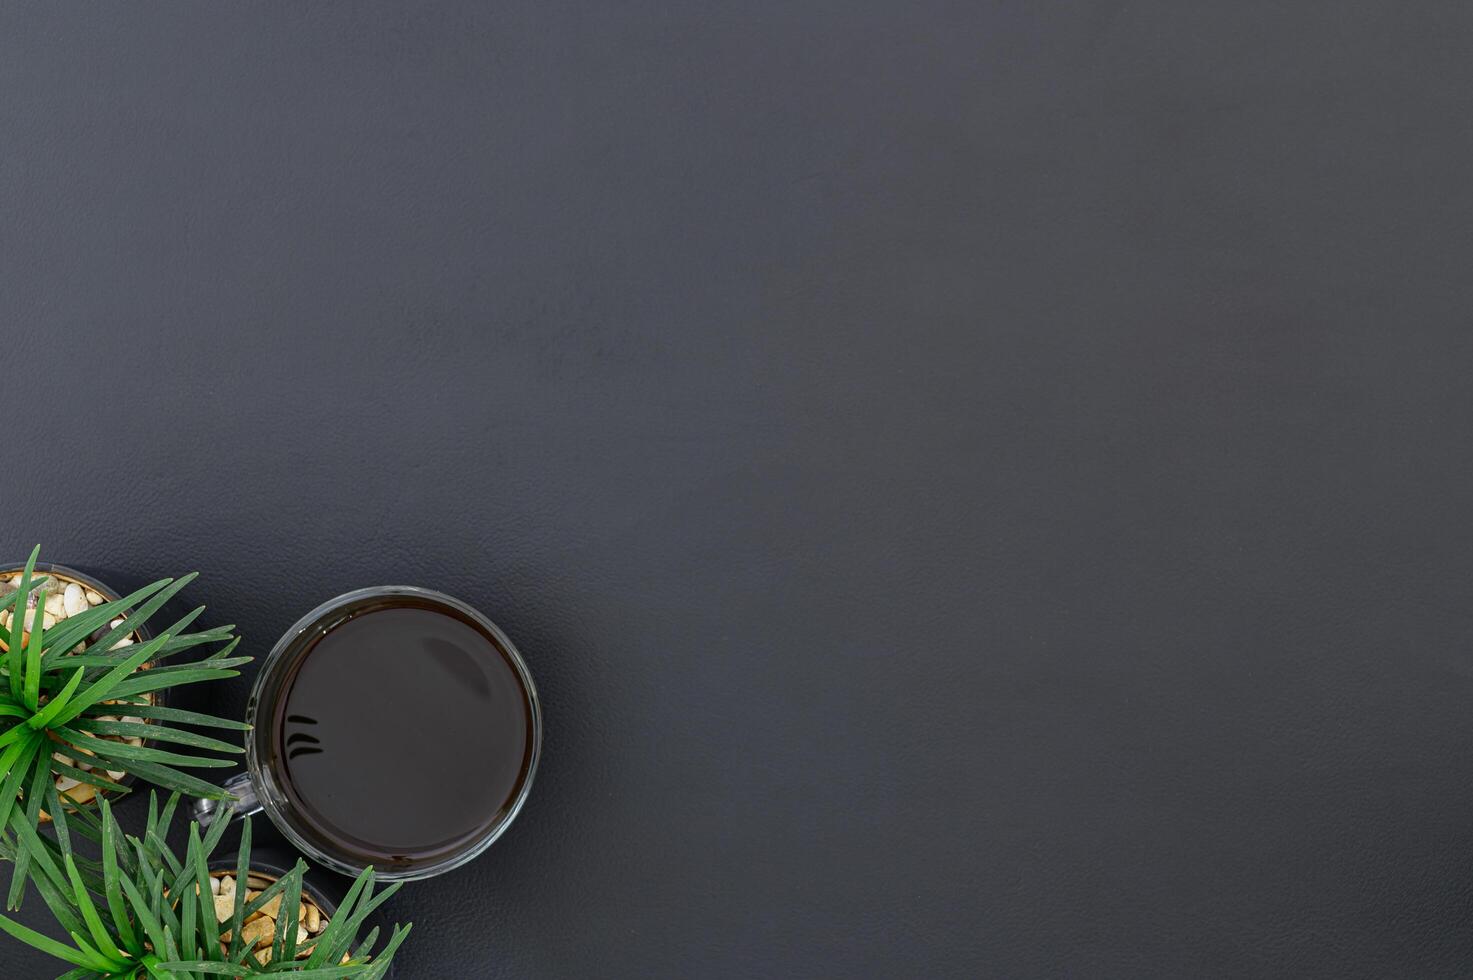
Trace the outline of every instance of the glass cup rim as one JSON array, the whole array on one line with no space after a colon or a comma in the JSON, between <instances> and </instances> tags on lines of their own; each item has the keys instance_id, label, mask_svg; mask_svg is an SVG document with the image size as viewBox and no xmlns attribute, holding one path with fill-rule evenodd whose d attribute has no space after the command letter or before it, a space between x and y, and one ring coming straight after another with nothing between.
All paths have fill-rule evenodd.
<instances>
[{"instance_id":1,"label":"glass cup rim","mask_svg":"<svg viewBox=\"0 0 1473 980\"><path fill-rule=\"evenodd\" d=\"M292 826L285 811L291 808L257 755L255 732L258 708L282 661L308 630L335 611L376 598L410 596L449 606L472 620L491 635L515 670L528 698L532 730L526 774L514 800L483 838L460 853L430 865L404 870L375 868L375 877L387 881L412 881L436 876L460 867L482 854L507 830L522 809L530 793L540 759L543 728L540 700L531 673L515 644L495 623L465 601L436 590L407 585L386 585L355 589L323 602L302 616L285 632L261 662L246 707L245 719L254 729L245 739L246 769L257 797L257 803L292 845L325 866L346 875L357 875L366 865L343 861L310 842Z\"/></svg>"}]
</instances>

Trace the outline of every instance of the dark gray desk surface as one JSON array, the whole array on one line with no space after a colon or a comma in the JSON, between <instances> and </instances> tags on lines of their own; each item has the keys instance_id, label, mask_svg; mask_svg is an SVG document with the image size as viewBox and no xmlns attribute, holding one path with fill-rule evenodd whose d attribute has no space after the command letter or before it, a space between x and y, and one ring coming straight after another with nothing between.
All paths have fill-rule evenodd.
<instances>
[{"instance_id":1,"label":"dark gray desk surface","mask_svg":"<svg viewBox=\"0 0 1473 980\"><path fill-rule=\"evenodd\" d=\"M484 608L524 647L549 712L545 765L522 822L473 867L406 891L393 911L416 924L407 977L1423 977L1467 975L1473 947L1473 6L1450 2L572 3L483 3L19 4L0 9L0 359L10 430L0 490L7 556L41 539L52 557L128 581L196 567L214 621L237 621L259 655L305 607L351 586L405 580L456 592ZM38 960L1 943L0 976L50 976ZM208 700L240 711L247 678Z\"/></svg>"}]
</instances>

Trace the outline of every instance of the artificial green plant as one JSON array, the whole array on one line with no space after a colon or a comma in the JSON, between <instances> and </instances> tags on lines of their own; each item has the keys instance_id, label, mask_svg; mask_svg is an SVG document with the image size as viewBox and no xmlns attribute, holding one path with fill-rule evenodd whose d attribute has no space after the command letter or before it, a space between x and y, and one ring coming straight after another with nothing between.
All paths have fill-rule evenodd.
<instances>
[{"instance_id":1,"label":"artificial green plant","mask_svg":"<svg viewBox=\"0 0 1473 980\"><path fill-rule=\"evenodd\" d=\"M44 813L54 816L72 802L55 788L58 775L95 788L98 794L128 790L119 780L130 774L165 788L205 798L223 799L228 796L217 786L180 770L184 768L229 766L241 748L176 726L184 724L245 731L247 725L162 704L164 693L182 685L236 676L235 668L251 658L230 656L238 642L230 625L189 633L204 607L197 608L146 642L134 643L131 636L196 576L160 580L116 601L105 602L46 627L43 616L46 588L34 575L39 546L31 554L21 574L18 589L0 601L13 610L9 628L0 628L0 834L7 835L20 823L38 826ZM163 663L181 652L212 644L224 644L201 661L167 665ZM10 897L10 908L17 903L30 852L22 849ZM172 743L194 751L186 753L161 749L150 743Z\"/></svg>"},{"instance_id":2,"label":"artificial green plant","mask_svg":"<svg viewBox=\"0 0 1473 980\"><path fill-rule=\"evenodd\" d=\"M361 873L320 934L299 945L296 916L280 914L269 946L258 948L243 940L245 922L281 895L280 909L297 908L302 898L304 861L250 899L243 884L237 886L229 913L222 918L210 886L210 860L231 817L223 812L202 834L196 822L189 826L187 851L181 858L165 844L179 797L176 792L160 810L152 793L148 818L142 837L123 836L105 799L99 813L87 809L56 820L57 842L54 848L28 823L16 822L17 838L0 847L0 856L31 855L29 877L72 942L62 943L0 915L0 930L73 966L57 980L206 980L211 977L291 976L299 980L381 980L411 927L397 925L381 952L371 953L380 933L376 926L359 942L364 921L400 887L397 883L376 893L373 868ZM237 881L244 884L251 872L251 827L246 820L233 866ZM101 862L82 859L72 849L72 831L84 829L101 843Z\"/></svg>"}]
</instances>

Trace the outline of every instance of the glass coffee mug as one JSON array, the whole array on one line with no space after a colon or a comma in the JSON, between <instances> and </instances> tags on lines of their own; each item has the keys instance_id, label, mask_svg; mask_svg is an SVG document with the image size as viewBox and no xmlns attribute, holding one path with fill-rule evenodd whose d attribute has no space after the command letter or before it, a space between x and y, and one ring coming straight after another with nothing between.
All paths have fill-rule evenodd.
<instances>
[{"instance_id":1,"label":"glass coffee mug","mask_svg":"<svg viewBox=\"0 0 1473 980\"><path fill-rule=\"evenodd\" d=\"M509 638L475 608L442 593L410 586L387 586L354 591L322 604L296 623L262 662L247 708L246 771L224 784L238 799L237 817L263 812L299 850L321 865L350 875L371 864L381 880L415 880L452 870L479 855L504 832L526 802L540 756L542 725L540 703L528 668ZM215 801L198 801L195 816L205 825L216 813Z\"/></svg>"}]
</instances>

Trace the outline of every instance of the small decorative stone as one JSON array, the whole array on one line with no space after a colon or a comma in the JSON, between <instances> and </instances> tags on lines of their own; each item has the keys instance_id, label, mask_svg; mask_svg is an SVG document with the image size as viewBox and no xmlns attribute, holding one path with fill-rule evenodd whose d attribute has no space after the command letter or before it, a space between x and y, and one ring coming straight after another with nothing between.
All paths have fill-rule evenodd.
<instances>
[{"instance_id":1,"label":"small decorative stone","mask_svg":"<svg viewBox=\"0 0 1473 980\"><path fill-rule=\"evenodd\" d=\"M91 801L95 796L96 792L96 788L90 784L83 783L65 793L66 799L76 804L83 804Z\"/></svg>"},{"instance_id":2,"label":"small decorative stone","mask_svg":"<svg viewBox=\"0 0 1473 980\"><path fill-rule=\"evenodd\" d=\"M281 893L278 893L262 907L260 911L265 915L274 919L280 917L280 911L283 897Z\"/></svg>"},{"instance_id":3,"label":"small decorative stone","mask_svg":"<svg viewBox=\"0 0 1473 980\"><path fill-rule=\"evenodd\" d=\"M271 917L263 915L245 924L241 932L242 943L251 946L259 946L269 944L274 936L275 928L275 921Z\"/></svg>"},{"instance_id":4,"label":"small decorative stone","mask_svg":"<svg viewBox=\"0 0 1473 980\"><path fill-rule=\"evenodd\" d=\"M68 583L62 597L63 606L67 616L74 616L88 608L84 590L78 583Z\"/></svg>"},{"instance_id":5,"label":"small decorative stone","mask_svg":"<svg viewBox=\"0 0 1473 980\"><path fill-rule=\"evenodd\" d=\"M90 589L84 589L84 595L89 605L94 606L103 604L106 600L102 595Z\"/></svg>"}]
</instances>

